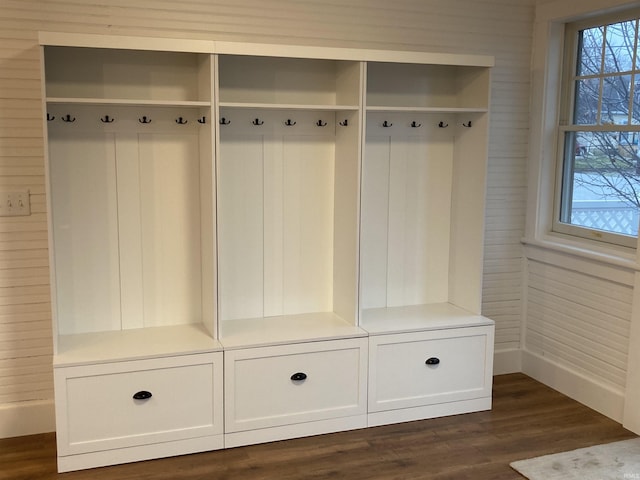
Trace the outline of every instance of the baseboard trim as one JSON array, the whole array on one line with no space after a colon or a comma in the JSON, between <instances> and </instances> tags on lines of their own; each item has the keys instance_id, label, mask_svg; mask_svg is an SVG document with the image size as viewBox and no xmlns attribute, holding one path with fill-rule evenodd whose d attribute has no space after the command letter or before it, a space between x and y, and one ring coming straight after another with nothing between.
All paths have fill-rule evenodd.
<instances>
[{"instance_id":1,"label":"baseboard trim","mask_svg":"<svg viewBox=\"0 0 640 480\"><path fill-rule=\"evenodd\" d=\"M369 413L368 416L368 426L371 427L419 420L436 418L453 415L489 410L491 409L492 401L491 397L479 398L454 402L401 409Z\"/></svg>"},{"instance_id":2,"label":"baseboard trim","mask_svg":"<svg viewBox=\"0 0 640 480\"><path fill-rule=\"evenodd\" d=\"M58 457L58 472L61 473L99 467L174 456L216 450L224 448L224 441L223 434L202 437L191 439L186 439L155 444L134 446L125 448Z\"/></svg>"},{"instance_id":3,"label":"baseboard trim","mask_svg":"<svg viewBox=\"0 0 640 480\"><path fill-rule=\"evenodd\" d=\"M597 382L541 356L526 350L522 350L522 372L540 382L622 424L625 398L624 393Z\"/></svg>"},{"instance_id":4,"label":"baseboard trim","mask_svg":"<svg viewBox=\"0 0 640 480\"><path fill-rule=\"evenodd\" d=\"M367 418L366 414L353 416L288 425L246 431L225 433L225 448L230 448L282 440L293 438L297 438L337 432L365 428L367 427Z\"/></svg>"},{"instance_id":5,"label":"baseboard trim","mask_svg":"<svg viewBox=\"0 0 640 480\"><path fill-rule=\"evenodd\" d=\"M25 402L20 402L0 405L0 438L6 438L51 432L55 431L55 423L54 400L48 400Z\"/></svg>"},{"instance_id":6,"label":"baseboard trim","mask_svg":"<svg viewBox=\"0 0 640 480\"><path fill-rule=\"evenodd\" d=\"M494 354L493 375L498 375L516 373L522 372L522 351L519 349L507 349L505 350L495 351Z\"/></svg>"}]
</instances>

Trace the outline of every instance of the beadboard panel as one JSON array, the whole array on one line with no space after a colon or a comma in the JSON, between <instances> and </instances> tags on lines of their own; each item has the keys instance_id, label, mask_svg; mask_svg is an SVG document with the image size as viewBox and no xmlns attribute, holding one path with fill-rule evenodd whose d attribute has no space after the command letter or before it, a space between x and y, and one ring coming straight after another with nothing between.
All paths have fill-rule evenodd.
<instances>
[{"instance_id":1,"label":"beadboard panel","mask_svg":"<svg viewBox=\"0 0 640 480\"><path fill-rule=\"evenodd\" d=\"M629 286L561 267L530 260L528 264L527 285L527 317L524 346L527 351L544 358L563 368L620 392L624 392L626 381L627 358L633 288Z\"/></svg>"},{"instance_id":2,"label":"beadboard panel","mask_svg":"<svg viewBox=\"0 0 640 480\"><path fill-rule=\"evenodd\" d=\"M392 3L385 0L307 0L273 0L266 6L259 0L187 0L183 1L155 0L3 0L0 12L0 188L28 189L31 194L32 216L0 219L0 405L52 398L50 305L48 295L47 227L46 223L39 52L37 40L39 30L66 32L252 42L444 52L494 55L491 114L483 314L496 320L496 350L519 346L521 303L521 256L520 248L526 191L524 175L527 151L529 70L535 0L398 0ZM0 430L0 437L22 433L19 426L8 432Z\"/></svg>"}]
</instances>

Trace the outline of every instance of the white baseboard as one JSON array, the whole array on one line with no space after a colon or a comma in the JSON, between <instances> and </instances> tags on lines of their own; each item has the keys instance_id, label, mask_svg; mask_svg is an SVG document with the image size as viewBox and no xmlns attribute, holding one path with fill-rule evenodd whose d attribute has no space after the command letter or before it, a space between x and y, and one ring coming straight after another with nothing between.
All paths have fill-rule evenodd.
<instances>
[{"instance_id":1,"label":"white baseboard","mask_svg":"<svg viewBox=\"0 0 640 480\"><path fill-rule=\"evenodd\" d=\"M0 438L7 438L55 431L55 420L54 403L52 399L49 400L13 403L0 405Z\"/></svg>"},{"instance_id":2,"label":"white baseboard","mask_svg":"<svg viewBox=\"0 0 640 480\"><path fill-rule=\"evenodd\" d=\"M510 349L506 350L494 351L493 375L498 375L522 372L522 351L519 349Z\"/></svg>"},{"instance_id":3,"label":"white baseboard","mask_svg":"<svg viewBox=\"0 0 640 480\"><path fill-rule=\"evenodd\" d=\"M531 352L522 349L522 372L540 382L618 422L622 422L625 398L624 393L588 378L578 373Z\"/></svg>"}]
</instances>

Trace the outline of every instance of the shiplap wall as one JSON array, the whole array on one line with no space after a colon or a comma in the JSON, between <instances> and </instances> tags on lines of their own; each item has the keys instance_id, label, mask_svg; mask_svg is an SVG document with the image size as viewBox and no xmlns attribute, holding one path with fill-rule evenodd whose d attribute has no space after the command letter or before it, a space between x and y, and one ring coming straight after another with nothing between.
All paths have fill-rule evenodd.
<instances>
[{"instance_id":1,"label":"shiplap wall","mask_svg":"<svg viewBox=\"0 0 640 480\"><path fill-rule=\"evenodd\" d=\"M580 374L623 394L626 384L627 359L633 290L631 286L553 265L531 260L528 264L527 282L528 286L527 301L526 342L528 351L571 369Z\"/></svg>"},{"instance_id":2,"label":"shiplap wall","mask_svg":"<svg viewBox=\"0 0 640 480\"><path fill-rule=\"evenodd\" d=\"M520 336L522 255L520 241L524 226L530 66L534 0L299 0L169 0L0 0L0 189L25 188L31 190L32 216L0 219L0 437L46 429L41 416L6 421L13 407L16 412L28 412L29 402L52 402L50 310L45 210L41 95L37 31L51 31L329 46L428 51L495 55L497 64L493 72L483 313L497 321L496 351L518 348Z\"/></svg>"}]
</instances>

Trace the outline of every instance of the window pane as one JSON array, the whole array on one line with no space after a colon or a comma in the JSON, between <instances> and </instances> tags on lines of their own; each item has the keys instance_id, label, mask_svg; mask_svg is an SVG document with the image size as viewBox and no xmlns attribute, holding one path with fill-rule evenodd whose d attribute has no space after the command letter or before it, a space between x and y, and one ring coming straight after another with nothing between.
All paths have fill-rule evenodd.
<instances>
[{"instance_id":1,"label":"window pane","mask_svg":"<svg viewBox=\"0 0 640 480\"><path fill-rule=\"evenodd\" d=\"M608 76L603 78L601 117L600 123L607 124L625 125L629 123L629 103L631 91L631 75L619 75L617 76Z\"/></svg>"},{"instance_id":2,"label":"window pane","mask_svg":"<svg viewBox=\"0 0 640 480\"><path fill-rule=\"evenodd\" d=\"M604 32L604 27L597 27L584 30L580 32L580 46L578 54L577 71L577 76L597 74L601 72L602 55Z\"/></svg>"},{"instance_id":3,"label":"window pane","mask_svg":"<svg viewBox=\"0 0 640 480\"><path fill-rule=\"evenodd\" d=\"M635 47L636 25L635 20L608 25L606 28L606 36L604 58L604 73L628 72L632 70L633 66L633 56Z\"/></svg>"},{"instance_id":4,"label":"window pane","mask_svg":"<svg viewBox=\"0 0 640 480\"><path fill-rule=\"evenodd\" d=\"M635 86L634 84L633 96L631 121L633 125L640 125L640 78L635 74L634 79Z\"/></svg>"},{"instance_id":5,"label":"window pane","mask_svg":"<svg viewBox=\"0 0 640 480\"><path fill-rule=\"evenodd\" d=\"M562 190L562 202L560 216L562 222L578 226L631 236L637 236L640 207L640 166L638 162L638 132L569 132L565 138L565 165Z\"/></svg>"},{"instance_id":6,"label":"window pane","mask_svg":"<svg viewBox=\"0 0 640 480\"><path fill-rule=\"evenodd\" d=\"M600 78L590 78L576 81L574 119L573 123L580 125L593 125L598 123L598 103L600 95Z\"/></svg>"}]
</instances>

